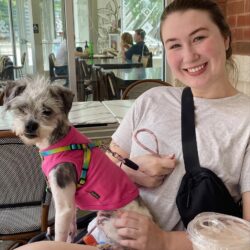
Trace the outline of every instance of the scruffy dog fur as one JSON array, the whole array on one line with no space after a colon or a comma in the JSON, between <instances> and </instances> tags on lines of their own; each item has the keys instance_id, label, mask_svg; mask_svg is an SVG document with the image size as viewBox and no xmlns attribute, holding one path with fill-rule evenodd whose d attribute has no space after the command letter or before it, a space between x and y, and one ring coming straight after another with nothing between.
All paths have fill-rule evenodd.
<instances>
[{"instance_id":1,"label":"scruffy dog fur","mask_svg":"<svg viewBox=\"0 0 250 250\"><path fill-rule=\"evenodd\" d=\"M68 119L68 114L72 105L74 95L69 89L56 85L51 84L42 77L38 77L34 79L26 79L14 82L9 82L4 92L4 105L6 110L13 111L14 119L13 126L13 130L26 144L35 145L41 150L57 142L67 134L71 125ZM49 173L48 179L55 203L56 212L55 223L55 240L60 241L71 241L76 232L75 213L76 210L74 197L76 190L77 177L74 165L71 163L61 163ZM117 242L119 238L113 225L112 218L106 222L102 228L106 234L113 242ZM123 209L128 210L134 210L146 215L151 216L145 207L138 199L126 205Z\"/></svg>"}]
</instances>

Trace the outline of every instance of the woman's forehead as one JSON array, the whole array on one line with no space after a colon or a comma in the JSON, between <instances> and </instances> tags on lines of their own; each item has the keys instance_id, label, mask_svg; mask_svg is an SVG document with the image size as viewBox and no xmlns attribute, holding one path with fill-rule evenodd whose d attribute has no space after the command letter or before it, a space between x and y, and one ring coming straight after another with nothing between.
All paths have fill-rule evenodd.
<instances>
[{"instance_id":1,"label":"woman's forehead","mask_svg":"<svg viewBox=\"0 0 250 250\"><path fill-rule=\"evenodd\" d=\"M210 17L208 12L204 11L196 10L188 10L186 11L177 11L172 13L163 21L162 30L162 34L163 40L169 39L170 38L174 38L185 35L189 35L191 33L195 30L201 28L207 28L215 26Z\"/></svg>"}]
</instances>

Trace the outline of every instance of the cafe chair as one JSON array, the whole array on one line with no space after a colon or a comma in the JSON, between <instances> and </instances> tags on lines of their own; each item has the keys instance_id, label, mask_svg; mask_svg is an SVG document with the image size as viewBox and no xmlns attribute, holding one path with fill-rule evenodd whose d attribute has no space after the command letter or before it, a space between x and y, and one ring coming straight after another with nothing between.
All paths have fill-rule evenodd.
<instances>
[{"instance_id":1,"label":"cafe chair","mask_svg":"<svg viewBox=\"0 0 250 250\"><path fill-rule=\"evenodd\" d=\"M1 192L0 199L0 249L5 244L12 242L12 246L5 247L4 249L11 249L15 246L26 244L28 240L38 234L47 230L48 225L52 225L54 220L54 207L51 201L51 196L49 192L46 192L46 182L41 169L41 160L38 149L33 146L28 146L22 143L20 139L10 132L6 131L0 131L0 150L1 154L0 161L0 188Z\"/></svg>"},{"instance_id":2,"label":"cafe chair","mask_svg":"<svg viewBox=\"0 0 250 250\"><path fill-rule=\"evenodd\" d=\"M49 56L49 67L50 81L52 82L56 80L63 79L67 80L68 79L68 75L57 75L55 72L55 67L56 69L55 62L56 61L54 53L50 53Z\"/></svg>"},{"instance_id":3,"label":"cafe chair","mask_svg":"<svg viewBox=\"0 0 250 250\"><path fill-rule=\"evenodd\" d=\"M5 81L10 80L14 80L14 76L13 63L9 57L7 56L0 56L0 80Z\"/></svg>"},{"instance_id":4,"label":"cafe chair","mask_svg":"<svg viewBox=\"0 0 250 250\"><path fill-rule=\"evenodd\" d=\"M92 85L91 74L91 69L89 69L87 64L85 60L77 58L76 59L76 73L77 87L77 91L78 101L88 101L90 95L94 94L93 93L91 83Z\"/></svg>"},{"instance_id":5,"label":"cafe chair","mask_svg":"<svg viewBox=\"0 0 250 250\"><path fill-rule=\"evenodd\" d=\"M121 91L119 87L114 73L112 72L108 72L105 74L105 78L106 94L107 92L106 96L107 100L114 100L121 99Z\"/></svg>"},{"instance_id":6,"label":"cafe chair","mask_svg":"<svg viewBox=\"0 0 250 250\"><path fill-rule=\"evenodd\" d=\"M22 69L23 69L25 64L26 58L26 53L25 51L22 55L21 60L21 65L19 66L13 66L14 71L15 69L16 75L15 73L16 77L17 78L22 78L24 77Z\"/></svg>"},{"instance_id":7,"label":"cafe chair","mask_svg":"<svg viewBox=\"0 0 250 250\"><path fill-rule=\"evenodd\" d=\"M148 79L144 80L140 80L133 83L126 88L123 93L122 98L123 99L135 99L143 93L149 89L160 86L172 86L172 85L166 82L159 80L155 80Z\"/></svg>"}]
</instances>

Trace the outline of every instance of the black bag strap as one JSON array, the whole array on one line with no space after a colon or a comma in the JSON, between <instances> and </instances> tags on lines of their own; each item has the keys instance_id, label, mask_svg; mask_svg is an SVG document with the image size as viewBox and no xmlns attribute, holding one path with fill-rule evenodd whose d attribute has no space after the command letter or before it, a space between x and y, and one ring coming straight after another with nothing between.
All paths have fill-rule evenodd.
<instances>
[{"instance_id":1,"label":"black bag strap","mask_svg":"<svg viewBox=\"0 0 250 250\"><path fill-rule=\"evenodd\" d=\"M195 127L195 121L194 106L193 95L190 87L185 87L182 94L181 105L181 122L182 144L183 153L185 168L187 173L191 173L195 171L199 170L200 165L199 160L196 140Z\"/></svg>"}]
</instances>

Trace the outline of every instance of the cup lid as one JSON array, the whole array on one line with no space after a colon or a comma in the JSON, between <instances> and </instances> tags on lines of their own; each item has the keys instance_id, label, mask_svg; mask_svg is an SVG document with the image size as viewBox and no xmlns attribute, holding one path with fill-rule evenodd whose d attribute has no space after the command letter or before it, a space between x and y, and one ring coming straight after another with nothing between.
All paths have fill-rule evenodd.
<instances>
[{"instance_id":1,"label":"cup lid","mask_svg":"<svg viewBox=\"0 0 250 250\"><path fill-rule=\"evenodd\" d=\"M188 225L187 231L192 242L198 245L202 245L206 244L208 250L214 246L232 247L230 248L234 249L239 249L240 246L249 246L245 249L250 249L250 222L233 216L217 213L209 212L205 212L196 216Z\"/></svg>"}]
</instances>

